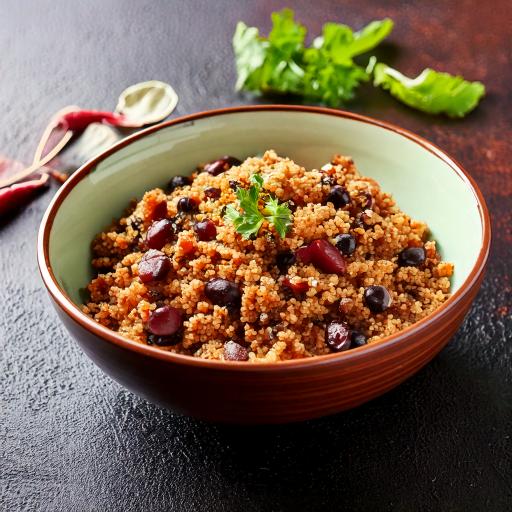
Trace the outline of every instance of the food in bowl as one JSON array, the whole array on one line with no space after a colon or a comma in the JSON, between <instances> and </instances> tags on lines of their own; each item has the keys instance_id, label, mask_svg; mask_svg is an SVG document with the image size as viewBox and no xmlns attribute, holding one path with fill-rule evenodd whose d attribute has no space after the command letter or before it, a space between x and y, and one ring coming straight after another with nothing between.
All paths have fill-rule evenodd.
<instances>
[{"instance_id":1,"label":"food in bowl","mask_svg":"<svg viewBox=\"0 0 512 512\"><path fill-rule=\"evenodd\" d=\"M97 322L135 341L170 351L206 359L273 362L340 352L365 345L398 332L433 312L449 297L453 263L443 262L424 222L413 220L397 207L391 195L382 191L375 180L360 175L350 157L337 155L322 168L309 170L269 149L262 157L251 157L243 161L228 156L199 167L191 176L174 176L165 190L158 188L146 192L139 202L134 201L125 216L94 238L92 265L99 275L88 284L90 298L82 309Z\"/></svg>"}]
</instances>

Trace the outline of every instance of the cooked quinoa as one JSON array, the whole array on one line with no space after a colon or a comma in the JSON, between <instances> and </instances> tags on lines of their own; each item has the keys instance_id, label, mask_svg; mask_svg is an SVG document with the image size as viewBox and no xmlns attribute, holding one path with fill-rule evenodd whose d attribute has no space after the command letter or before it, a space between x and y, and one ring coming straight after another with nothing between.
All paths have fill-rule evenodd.
<instances>
[{"instance_id":1,"label":"cooked quinoa","mask_svg":"<svg viewBox=\"0 0 512 512\"><path fill-rule=\"evenodd\" d=\"M397 207L391 195L382 191L375 180L360 175L351 158L338 155L320 169L309 170L269 149L262 157L249 157L242 163L231 156L200 167L189 177L174 177L167 190L156 188L145 193L140 201L134 201L125 216L97 236L92 244L92 265L98 275L88 285L90 300L82 309L99 323L139 343L155 345L164 350L207 359L261 361L272 362L326 354L360 346L398 332L430 314L448 298L453 264L442 261L425 223L412 219ZM264 221L255 237L245 239L226 216L226 206L237 204L237 188L249 189L254 173L263 177L265 194L286 204L292 214L291 225L283 239L270 221ZM336 271L323 264L323 250L339 264ZM306 253L314 245L317 252L312 257Z\"/></svg>"}]
</instances>

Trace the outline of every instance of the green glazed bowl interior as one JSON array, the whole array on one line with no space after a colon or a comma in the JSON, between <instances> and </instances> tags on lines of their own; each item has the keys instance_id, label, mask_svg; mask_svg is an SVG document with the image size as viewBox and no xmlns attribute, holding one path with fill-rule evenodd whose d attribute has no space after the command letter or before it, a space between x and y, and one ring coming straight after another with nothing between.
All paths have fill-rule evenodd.
<instances>
[{"instance_id":1,"label":"green glazed bowl interior","mask_svg":"<svg viewBox=\"0 0 512 512\"><path fill-rule=\"evenodd\" d=\"M80 306L83 296L82 291L92 277L90 245L94 236L122 214L132 198L140 198L145 191L158 186L164 187L173 175L191 173L198 163L212 160L227 154L243 159L271 148L281 155L289 157L307 168L321 167L336 153L352 156L360 172L377 180L384 191L391 193L401 209L414 218L427 222L445 260L455 263L455 272L452 281L452 293L456 292L469 277L477 261L484 242L484 233L482 215L476 193L468 179L452 160L425 141L403 131L359 116L329 110L273 106L227 110L200 114L149 129L120 144L85 166L87 174L67 192L55 215L49 236L49 265L59 286L76 306Z\"/></svg>"}]
</instances>

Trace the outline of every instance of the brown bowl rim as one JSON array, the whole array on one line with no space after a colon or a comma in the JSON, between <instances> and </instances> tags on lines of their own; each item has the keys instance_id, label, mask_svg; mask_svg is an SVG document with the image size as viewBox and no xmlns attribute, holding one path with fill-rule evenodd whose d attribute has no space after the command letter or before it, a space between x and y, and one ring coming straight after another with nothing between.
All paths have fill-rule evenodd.
<instances>
[{"instance_id":1,"label":"brown bowl rim","mask_svg":"<svg viewBox=\"0 0 512 512\"><path fill-rule=\"evenodd\" d=\"M440 321L456 310L466 295L478 281L484 270L489 252L491 233L490 217L484 198L476 183L463 166L434 144L408 130L387 122L351 112L320 107L274 104L276 105L248 105L210 110L184 116L152 126L129 136L87 162L73 173L57 192L46 210L39 229L37 247L37 259L42 280L55 303L69 317L92 334L121 348L164 361L180 364L220 370L257 371L299 370L305 367L324 366L343 362L348 363L356 359L389 350L406 341L414 342L415 337L434 323ZM477 259L469 275L456 292L435 311L421 320L399 332L371 344L344 352L277 362L261 362L254 364L239 362L202 359L166 351L128 339L99 324L80 310L71 300L57 282L51 267L49 257L49 239L54 219L60 206L75 186L103 160L120 149L148 135L165 128L209 117L222 115L262 111L273 111L302 112L340 117L373 125L398 134L414 142L430 152L447 164L470 189L475 197L480 215L483 242Z\"/></svg>"}]
</instances>

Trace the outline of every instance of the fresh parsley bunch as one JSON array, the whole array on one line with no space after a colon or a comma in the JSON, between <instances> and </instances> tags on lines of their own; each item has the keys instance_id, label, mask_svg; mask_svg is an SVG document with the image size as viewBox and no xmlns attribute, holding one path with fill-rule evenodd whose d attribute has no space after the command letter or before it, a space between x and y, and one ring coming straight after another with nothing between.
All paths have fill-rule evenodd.
<instances>
[{"instance_id":1,"label":"fresh parsley bunch","mask_svg":"<svg viewBox=\"0 0 512 512\"><path fill-rule=\"evenodd\" d=\"M293 11L288 8L272 14L273 27L269 34L268 38L260 37L258 29L239 22L236 28L233 40L238 76L236 88L256 92L267 93L271 92L296 94L311 100L335 106L353 97L355 89L361 81L368 81L369 77L365 70L353 61L354 57L369 51L380 43L392 31L393 23L390 19L372 22L360 32L354 32L349 26L333 23L324 24L322 36L316 38L311 47L305 48L304 43L307 31L305 27L295 21Z\"/></svg>"},{"instance_id":2,"label":"fresh parsley bunch","mask_svg":"<svg viewBox=\"0 0 512 512\"><path fill-rule=\"evenodd\" d=\"M265 220L274 226L275 229L282 239L285 237L292 223L292 214L286 203L280 203L277 199L272 197L268 194L262 192L264 182L262 176L258 174L253 174L250 179L252 185L248 190L238 186L236 193L238 201L238 208L233 205L226 206L225 217L231 220L237 232L241 234L244 238L248 239L252 236L256 236Z\"/></svg>"},{"instance_id":3,"label":"fresh parsley bunch","mask_svg":"<svg viewBox=\"0 0 512 512\"><path fill-rule=\"evenodd\" d=\"M325 23L321 36L315 39L310 47L305 47L306 28L294 20L293 10L285 9L279 12L272 13L272 29L267 37L260 36L258 29L239 21L235 31L233 42L238 79L236 85L237 90L244 90L264 94L273 93L298 95L309 101L336 107L353 98L360 83L369 81L374 70L374 84L389 90L392 95L409 106L431 113L444 113L453 117L462 117L475 107L485 92L484 86L478 82L468 82L457 76L426 70L415 79L410 79L383 64L373 64L365 68L356 63L354 59L374 49L393 29L392 19L374 20L358 32L343 24Z\"/></svg>"}]
</instances>

